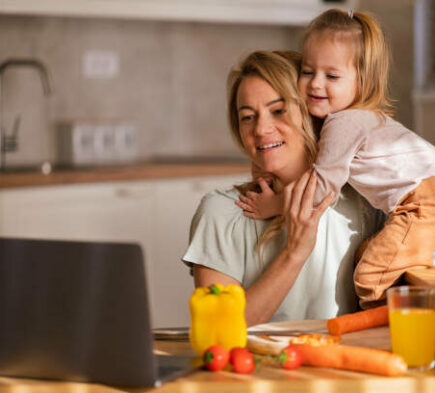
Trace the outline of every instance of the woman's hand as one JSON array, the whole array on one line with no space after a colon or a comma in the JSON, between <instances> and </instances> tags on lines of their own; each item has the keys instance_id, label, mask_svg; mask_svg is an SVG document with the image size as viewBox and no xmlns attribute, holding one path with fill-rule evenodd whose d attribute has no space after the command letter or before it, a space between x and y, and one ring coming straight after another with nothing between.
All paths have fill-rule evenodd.
<instances>
[{"instance_id":1,"label":"woman's hand","mask_svg":"<svg viewBox=\"0 0 435 393\"><path fill-rule=\"evenodd\" d=\"M288 231L288 239L286 248L288 253L291 257L304 263L311 253L315 246L319 221L323 213L327 209L334 199L334 194L332 193L325 197L317 207L313 207L314 203L314 197L317 181L316 175L311 170L306 172L299 180L291 183L284 188L283 207L283 213Z\"/></svg>"}]
</instances>

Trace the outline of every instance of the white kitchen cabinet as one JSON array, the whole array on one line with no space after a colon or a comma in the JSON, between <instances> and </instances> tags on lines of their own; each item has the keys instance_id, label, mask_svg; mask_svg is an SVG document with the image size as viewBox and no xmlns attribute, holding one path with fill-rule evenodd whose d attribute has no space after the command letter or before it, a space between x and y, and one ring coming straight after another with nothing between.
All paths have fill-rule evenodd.
<instances>
[{"instance_id":1,"label":"white kitchen cabinet","mask_svg":"<svg viewBox=\"0 0 435 393\"><path fill-rule=\"evenodd\" d=\"M0 192L0 236L26 238L69 240L139 242L145 248L152 232L150 226L154 219L151 215L154 211L151 207L154 189L145 184L129 184L126 188L121 184L95 184L36 187L13 189L5 189ZM152 270L147 268L148 283L152 282Z\"/></svg>"},{"instance_id":2,"label":"white kitchen cabinet","mask_svg":"<svg viewBox=\"0 0 435 393\"><path fill-rule=\"evenodd\" d=\"M9 189L1 190L1 206L0 233L4 236L11 236L45 238L84 240L113 240L126 241L140 239L146 236L148 222L140 219L145 209L150 205L154 190L146 184L129 184L127 188L120 184L109 184L70 185ZM137 216L137 220L130 219Z\"/></svg>"},{"instance_id":3,"label":"white kitchen cabinet","mask_svg":"<svg viewBox=\"0 0 435 393\"><path fill-rule=\"evenodd\" d=\"M355 10L358 0L348 0L335 2L319 0L36 0L0 0L0 13L16 14L101 17L127 18L174 21L224 22L233 23L248 23L294 25L304 25L327 8L335 7Z\"/></svg>"},{"instance_id":4,"label":"white kitchen cabinet","mask_svg":"<svg viewBox=\"0 0 435 393\"><path fill-rule=\"evenodd\" d=\"M6 189L0 190L0 236L50 239L137 242L141 244L145 254L153 324L154 327L185 326L189 324L188 300L193 290L193 281L187 268L181 263L181 258L187 247L190 221L202 196L211 189L229 187L246 179L248 175L233 175L184 178L89 184L52 186Z\"/></svg>"},{"instance_id":5,"label":"white kitchen cabinet","mask_svg":"<svg viewBox=\"0 0 435 393\"><path fill-rule=\"evenodd\" d=\"M188 302L193 290L193 279L189 273L189 269L180 261L187 247L191 219L201 199L207 191L217 188L224 188L229 187L246 179L248 175L242 176L215 176L207 178L193 178L186 180L177 180L161 182L156 189L156 199L154 204L158 217L153 226L156 235L153 246L151 258L152 277L160 287L157 292L160 296L153 298L153 309L159 309L159 320L160 326L174 326L175 321L179 322L178 326L185 326L189 324ZM175 303L179 307L174 307Z\"/></svg>"}]
</instances>

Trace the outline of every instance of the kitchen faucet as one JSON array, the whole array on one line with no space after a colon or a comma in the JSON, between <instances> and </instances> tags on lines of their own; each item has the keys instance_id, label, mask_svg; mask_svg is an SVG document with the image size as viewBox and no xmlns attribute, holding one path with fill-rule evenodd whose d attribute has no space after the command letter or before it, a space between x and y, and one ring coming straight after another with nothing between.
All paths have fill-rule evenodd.
<instances>
[{"instance_id":1,"label":"kitchen faucet","mask_svg":"<svg viewBox=\"0 0 435 393\"><path fill-rule=\"evenodd\" d=\"M25 58L10 58L0 64L0 170L4 170L6 163L6 153L17 149L18 145L18 133L21 117L20 115L15 118L11 135L6 135L6 131L4 126L3 105L3 75L8 68L15 67L28 67L35 68L39 73L43 89L44 95L47 96L51 93L50 81L47 69L43 63L37 59Z\"/></svg>"}]
</instances>

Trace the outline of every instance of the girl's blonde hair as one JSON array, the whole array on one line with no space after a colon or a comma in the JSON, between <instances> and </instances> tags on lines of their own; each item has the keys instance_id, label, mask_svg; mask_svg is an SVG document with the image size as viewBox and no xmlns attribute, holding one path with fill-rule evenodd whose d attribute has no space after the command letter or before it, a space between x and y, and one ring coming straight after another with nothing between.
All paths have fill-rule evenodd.
<instances>
[{"instance_id":1,"label":"girl's blonde hair","mask_svg":"<svg viewBox=\"0 0 435 393\"><path fill-rule=\"evenodd\" d=\"M388 83L390 56L389 46L385 36L379 24L374 17L367 13L361 12L348 13L338 9L330 9L316 17L307 27L303 40L303 46L314 34L331 34L338 39L347 40L355 45L355 65L358 77L358 89L356 98L350 108L355 108L371 110L393 116L394 110L388 91Z\"/></svg>"},{"instance_id":2,"label":"girl's blonde hair","mask_svg":"<svg viewBox=\"0 0 435 393\"><path fill-rule=\"evenodd\" d=\"M303 138L308 164L313 165L317 152L316 139L312 127L310 115L304 101L300 96L297 85L302 56L298 52L290 51L254 51L242 60L239 65L231 70L227 78L228 101L228 115L232 136L241 149L245 151L239 128L239 121L237 103L237 94L241 83L246 77L257 76L269 83L273 89L279 93L287 105L287 113L290 113L290 104L296 105L299 109L302 116L302 126L299 130ZM258 244L258 249L268 239L280 232L284 221L284 217L280 216L272 220ZM257 182L252 181L236 187L242 194L250 190L260 192ZM282 192L283 187L278 178L273 178L272 187L276 193ZM293 122L289 117L289 123Z\"/></svg>"}]
</instances>

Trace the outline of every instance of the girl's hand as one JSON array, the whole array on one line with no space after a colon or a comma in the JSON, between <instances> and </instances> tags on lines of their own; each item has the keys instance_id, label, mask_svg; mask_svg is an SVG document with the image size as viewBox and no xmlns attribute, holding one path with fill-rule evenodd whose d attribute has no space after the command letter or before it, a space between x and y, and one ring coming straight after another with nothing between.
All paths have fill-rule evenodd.
<instances>
[{"instance_id":1,"label":"girl's hand","mask_svg":"<svg viewBox=\"0 0 435 393\"><path fill-rule=\"evenodd\" d=\"M332 193L325 197L317 207L314 207L314 197L317 181L315 174L311 170L306 172L300 179L286 186L284 190L283 199L283 213L288 231L287 250L292 256L303 262L309 257L315 245L319 221L323 213L327 209L334 199L334 194Z\"/></svg>"},{"instance_id":2,"label":"girl's hand","mask_svg":"<svg viewBox=\"0 0 435 393\"><path fill-rule=\"evenodd\" d=\"M268 184L263 178L259 178L258 183L262 191L261 193L249 191L244 195L239 195L240 201L235 202L239 207L243 209L243 214L244 216L256 219L267 219L281 214L282 210L282 194L277 194L272 190Z\"/></svg>"}]
</instances>

